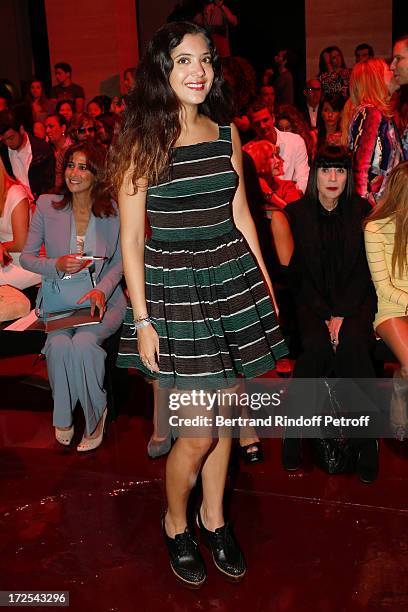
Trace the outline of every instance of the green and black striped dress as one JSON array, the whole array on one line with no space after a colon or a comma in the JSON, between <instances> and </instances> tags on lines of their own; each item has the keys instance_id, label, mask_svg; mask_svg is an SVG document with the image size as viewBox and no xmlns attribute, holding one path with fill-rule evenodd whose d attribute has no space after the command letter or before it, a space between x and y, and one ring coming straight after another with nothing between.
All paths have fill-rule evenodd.
<instances>
[{"instance_id":1,"label":"green and black striped dress","mask_svg":"<svg viewBox=\"0 0 408 612\"><path fill-rule=\"evenodd\" d=\"M151 373L139 359L131 306L127 310L117 363L122 367L135 367L148 376L158 378L161 385L180 388L219 387L222 382L226 385L238 376L252 377L263 374L275 366L275 360L288 352L275 317L272 303L257 265L242 235L233 224L231 203L237 186L237 176L231 164L232 147L230 126L220 126L218 140L175 148L170 180L149 188L147 196L147 213L153 234L145 246L145 269L146 295L148 311L159 337L159 374Z\"/></svg>"}]
</instances>

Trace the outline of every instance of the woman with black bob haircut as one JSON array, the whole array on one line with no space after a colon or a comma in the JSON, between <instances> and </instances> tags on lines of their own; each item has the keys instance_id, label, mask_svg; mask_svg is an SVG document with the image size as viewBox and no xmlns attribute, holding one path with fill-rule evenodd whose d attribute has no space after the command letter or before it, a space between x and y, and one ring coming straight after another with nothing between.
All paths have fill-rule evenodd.
<instances>
[{"instance_id":1,"label":"woman with black bob haircut","mask_svg":"<svg viewBox=\"0 0 408 612\"><path fill-rule=\"evenodd\" d=\"M325 145L317 154L311 169L305 196L296 202L288 204L285 210L289 218L294 242L294 252L289 265L289 277L296 305L296 310L301 343L301 352L294 367L294 378L319 378L334 375L341 378L373 378L375 374L370 354L373 339L372 326L376 309L376 295L371 279L364 246L363 221L371 210L369 203L355 194L350 154L344 147ZM377 467L377 446L375 440L367 439L362 443L357 469L361 479L369 483L375 478ZM301 463L300 441L296 439L285 439L283 449L283 464L288 469L296 469Z\"/></svg>"},{"instance_id":2,"label":"woman with black bob haircut","mask_svg":"<svg viewBox=\"0 0 408 612\"><path fill-rule=\"evenodd\" d=\"M49 281L75 277L77 282L83 277L85 284L85 293L77 300L78 305L90 306L91 313L99 313L99 323L49 332L43 351L47 358L48 373L54 401L53 422L56 440L65 447L70 445L74 435L73 417L76 404L80 402L85 418L85 431L77 450L81 453L95 449L102 443L107 412L104 382L106 352L100 345L120 327L125 313L126 301L120 284L123 272L119 240L119 220L115 204L108 195L103 181L105 154L104 149L91 143L85 142L71 146L66 152L63 164L65 186L61 195L47 194L40 196L21 258L21 265L26 269L42 274L42 284ZM42 285L37 299L37 307L41 306L43 289ZM40 254L43 244L46 251L45 257Z\"/></svg>"},{"instance_id":3,"label":"woman with black bob haircut","mask_svg":"<svg viewBox=\"0 0 408 612\"><path fill-rule=\"evenodd\" d=\"M287 352L274 314L274 296L246 198L243 178L241 145L236 127L232 123L217 53L206 31L195 24L178 22L165 25L155 34L137 71L135 86L128 95L124 127L114 144L108 169L112 186L118 192L121 221L121 241L125 274L131 303L126 316L118 363L125 367L137 367L144 375L153 378L157 396L164 393L167 399L159 404L158 419L169 404L169 391L206 389L221 390L237 386L237 378L257 376L275 367L276 360ZM167 446L166 485L168 508L162 523L164 539L168 549L172 571L182 583L190 587L199 587L206 581L206 570L196 542L187 524L187 502L197 477L201 473L203 497L195 518L201 537L211 552L214 563L223 576L235 581L241 580L246 572L245 561L229 524L224 520L223 501L231 444L230 435L220 436L206 424L199 427L181 426L174 447ZM195 406L192 399L190 407L178 406L177 418L208 414L204 406ZM145 243L145 221L146 209L152 232L151 238Z\"/></svg>"}]
</instances>

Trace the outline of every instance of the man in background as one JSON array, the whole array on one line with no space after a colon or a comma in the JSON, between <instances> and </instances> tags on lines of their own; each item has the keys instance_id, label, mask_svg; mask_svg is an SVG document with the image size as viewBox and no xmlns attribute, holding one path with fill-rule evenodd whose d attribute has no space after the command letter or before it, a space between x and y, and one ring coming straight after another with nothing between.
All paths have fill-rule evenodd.
<instances>
[{"instance_id":1,"label":"man in background","mask_svg":"<svg viewBox=\"0 0 408 612\"><path fill-rule=\"evenodd\" d=\"M60 62L54 65L55 75L57 84L51 89L51 98L57 101L64 100L73 100L75 105L75 109L78 114L82 113L84 109L85 99L85 93L83 87L72 82L72 68L68 63Z\"/></svg>"}]
</instances>

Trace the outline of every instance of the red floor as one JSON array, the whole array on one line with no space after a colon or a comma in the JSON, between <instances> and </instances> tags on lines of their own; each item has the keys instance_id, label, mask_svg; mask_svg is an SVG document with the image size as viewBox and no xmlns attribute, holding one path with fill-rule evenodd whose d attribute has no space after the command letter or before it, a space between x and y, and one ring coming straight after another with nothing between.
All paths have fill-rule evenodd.
<instances>
[{"instance_id":1,"label":"red floor","mask_svg":"<svg viewBox=\"0 0 408 612\"><path fill-rule=\"evenodd\" d=\"M381 443L381 474L375 485L362 485L355 476L328 477L308 462L304 471L289 476L280 466L278 439L265 441L265 464L246 468L232 463L230 482L230 514L247 560L249 571L242 585L228 584L216 573L207 555L208 581L200 591L190 591L178 585L171 573L159 530L160 516L164 506L163 483L165 460L148 460L145 449L151 428L144 387L136 376L130 376L130 397L117 421L110 426L103 446L93 454L83 455L56 445L51 426L51 400L49 391L32 385L45 382L43 365L32 368L32 356L0 360L1 407L0 416L0 590L62 590L70 592L70 611L123 612L139 610L160 611L238 611L343 612L387 610L408 611L408 454L406 446L391 442Z\"/></svg>"}]
</instances>

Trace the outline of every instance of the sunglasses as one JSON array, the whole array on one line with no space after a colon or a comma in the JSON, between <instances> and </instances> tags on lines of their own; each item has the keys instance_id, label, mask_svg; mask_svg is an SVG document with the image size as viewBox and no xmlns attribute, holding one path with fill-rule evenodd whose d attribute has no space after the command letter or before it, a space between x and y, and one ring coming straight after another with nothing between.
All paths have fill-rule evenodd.
<instances>
[{"instance_id":1,"label":"sunglasses","mask_svg":"<svg viewBox=\"0 0 408 612\"><path fill-rule=\"evenodd\" d=\"M77 129L77 132L78 134L93 133L95 132L95 127L91 126L93 127L81 127Z\"/></svg>"}]
</instances>

